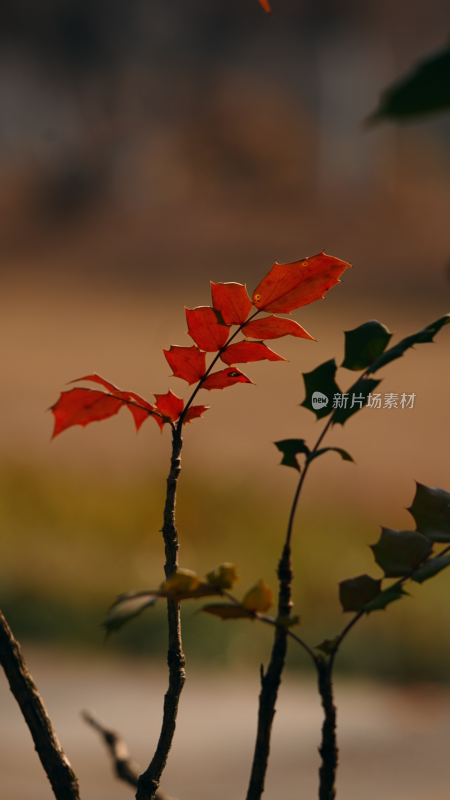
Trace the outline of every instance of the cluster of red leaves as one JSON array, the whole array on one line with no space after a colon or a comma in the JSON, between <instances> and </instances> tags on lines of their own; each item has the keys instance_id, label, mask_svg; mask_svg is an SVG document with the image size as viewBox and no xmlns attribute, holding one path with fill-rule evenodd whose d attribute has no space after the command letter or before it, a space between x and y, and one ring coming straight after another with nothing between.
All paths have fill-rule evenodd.
<instances>
[{"instance_id":1,"label":"cluster of red leaves","mask_svg":"<svg viewBox=\"0 0 450 800\"><path fill-rule=\"evenodd\" d=\"M284 314L322 298L325 292L338 282L341 275L350 264L322 253L315 256L287 264L276 264L256 288L251 300L244 285L236 283L211 283L213 305L186 309L188 332L195 344L189 347L173 345L164 354L173 371L173 376L183 379L190 385L201 382L199 387L207 390L224 389L237 383L254 383L234 365L264 360L281 362L286 360L266 346L260 339L276 339L287 335L308 339L313 338L294 320L276 316L276 312ZM190 406L184 415L184 401L170 391L164 395L155 395L156 403L150 403L135 393L123 391L96 374L92 374L78 380L95 382L102 385L106 391L78 388L65 392L51 409L55 418L54 436L73 425L85 426L91 422L107 418L117 413L123 405L127 406L133 416L137 431L148 416L153 417L162 430L164 424L177 422L182 414L184 424L201 416L208 406ZM206 367L206 353L216 354L213 364L219 357L228 367L212 374ZM264 311L271 315L257 320L252 318ZM241 330L245 338L236 342L231 342ZM238 330L230 336L232 326L238 326Z\"/></svg>"}]
</instances>

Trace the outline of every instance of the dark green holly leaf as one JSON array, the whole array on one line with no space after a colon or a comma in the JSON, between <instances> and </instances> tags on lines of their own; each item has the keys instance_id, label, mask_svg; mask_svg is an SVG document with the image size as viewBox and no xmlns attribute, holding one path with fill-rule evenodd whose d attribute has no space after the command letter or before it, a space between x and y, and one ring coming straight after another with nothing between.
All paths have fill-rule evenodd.
<instances>
[{"instance_id":1,"label":"dark green holly leaf","mask_svg":"<svg viewBox=\"0 0 450 800\"><path fill-rule=\"evenodd\" d=\"M360 378L349 390L348 392L342 395L334 401L337 406L333 416L333 424L339 424L343 425L349 418L362 409L365 405L369 396L381 381L370 379Z\"/></svg>"},{"instance_id":2,"label":"dark green holly leaf","mask_svg":"<svg viewBox=\"0 0 450 800\"><path fill-rule=\"evenodd\" d=\"M239 605L235 605L230 603L220 603L215 604L210 604L203 607L200 611L219 617L223 620L244 618L254 620L255 618L253 614L246 609Z\"/></svg>"},{"instance_id":3,"label":"dark green holly leaf","mask_svg":"<svg viewBox=\"0 0 450 800\"><path fill-rule=\"evenodd\" d=\"M307 461L310 462L319 456L325 453L330 451L334 451L340 454L343 460L348 461L354 463L353 459L348 452L341 448L335 447L325 447L327 448L320 449L311 453L308 457Z\"/></svg>"},{"instance_id":4,"label":"dark green holly leaf","mask_svg":"<svg viewBox=\"0 0 450 800\"><path fill-rule=\"evenodd\" d=\"M153 593L145 592L130 592L119 596L109 610L106 618L100 625L105 628L107 636L113 632L117 631L124 625L132 619L140 615L145 609L154 605L158 601L158 596Z\"/></svg>"},{"instance_id":5,"label":"dark green holly leaf","mask_svg":"<svg viewBox=\"0 0 450 800\"><path fill-rule=\"evenodd\" d=\"M383 353L389 342L393 334L382 324L375 320L371 320L350 331L345 331L345 356L342 366L350 370L364 370L369 366Z\"/></svg>"},{"instance_id":6,"label":"dark green holly leaf","mask_svg":"<svg viewBox=\"0 0 450 800\"><path fill-rule=\"evenodd\" d=\"M450 48L447 48L418 63L412 70L382 93L379 107L375 113L369 118L369 122L377 122L385 119L395 121L402 121L450 108Z\"/></svg>"},{"instance_id":7,"label":"dark green holly leaf","mask_svg":"<svg viewBox=\"0 0 450 800\"><path fill-rule=\"evenodd\" d=\"M369 614L370 613L377 610L381 610L385 609L387 605L399 599L404 596L407 596L408 593L403 590L402 586L398 585L394 585L384 590L372 601L366 604L363 609L365 613Z\"/></svg>"},{"instance_id":8,"label":"dark green holly leaf","mask_svg":"<svg viewBox=\"0 0 450 800\"><path fill-rule=\"evenodd\" d=\"M425 560L432 553L432 544L426 536L416 531L399 531L387 528L382 528L382 532L379 540L376 544L371 546L376 562L384 571L386 577L391 578L407 576Z\"/></svg>"},{"instance_id":9,"label":"dark green holly leaf","mask_svg":"<svg viewBox=\"0 0 450 800\"><path fill-rule=\"evenodd\" d=\"M287 439L274 443L278 450L283 453L283 457L281 463L279 464L288 466L300 471L300 467L297 460L296 455L301 453L309 456L310 451L304 439Z\"/></svg>"},{"instance_id":10,"label":"dark green holly leaf","mask_svg":"<svg viewBox=\"0 0 450 800\"><path fill-rule=\"evenodd\" d=\"M336 394L340 394L340 390L335 381L335 376L337 368L335 360L331 359L309 373L303 373L306 395L305 399L300 405L312 411L318 419L322 418L328 415L332 412L333 398Z\"/></svg>"},{"instance_id":11,"label":"dark green holly leaf","mask_svg":"<svg viewBox=\"0 0 450 800\"><path fill-rule=\"evenodd\" d=\"M417 529L419 531L433 541L440 542L450 542L450 494L444 490L439 488L433 488L417 483L416 493L412 505L408 510L412 515L416 523Z\"/></svg>"},{"instance_id":12,"label":"dark green holly leaf","mask_svg":"<svg viewBox=\"0 0 450 800\"><path fill-rule=\"evenodd\" d=\"M411 577L414 582L422 583L429 578L433 577L446 567L450 565L450 555L443 555L445 556L440 556L427 560L419 569L415 571Z\"/></svg>"},{"instance_id":13,"label":"dark green holly leaf","mask_svg":"<svg viewBox=\"0 0 450 800\"><path fill-rule=\"evenodd\" d=\"M381 368L392 361L402 357L406 350L412 347L416 344L433 342L434 336L439 332L441 328L450 323L450 314L447 314L434 322L426 326L418 332L407 337L378 357L367 370L368 374L373 374Z\"/></svg>"},{"instance_id":14,"label":"dark green holly leaf","mask_svg":"<svg viewBox=\"0 0 450 800\"><path fill-rule=\"evenodd\" d=\"M333 639L326 639L318 645L313 648L320 651L326 655L330 655L334 650L340 639L340 634Z\"/></svg>"},{"instance_id":15,"label":"dark green holly leaf","mask_svg":"<svg viewBox=\"0 0 450 800\"><path fill-rule=\"evenodd\" d=\"M355 578L345 580L339 583L339 595L341 604L344 612L354 611L358 612L370 601L374 600L381 593L381 579L376 580L365 574Z\"/></svg>"}]
</instances>

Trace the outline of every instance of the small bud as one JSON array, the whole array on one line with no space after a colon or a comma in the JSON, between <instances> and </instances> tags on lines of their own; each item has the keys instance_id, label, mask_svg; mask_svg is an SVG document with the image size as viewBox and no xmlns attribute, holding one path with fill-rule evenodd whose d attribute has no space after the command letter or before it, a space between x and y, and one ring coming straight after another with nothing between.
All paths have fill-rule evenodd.
<instances>
[{"instance_id":1,"label":"small bud","mask_svg":"<svg viewBox=\"0 0 450 800\"><path fill-rule=\"evenodd\" d=\"M261 579L247 592L242 601L242 606L249 610L259 612L266 612L273 604L273 590L265 584L264 580Z\"/></svg>"},{"instance_id":2,"label":"small bud","mask_svg":"<svg viewBox=\"0 0 450 800\"><path fill-rule=\"evenodd\" d=\"M159 586L162 591L178 593L195 590L200 585L200 581L196 573L190 570L180 568Z\"/></svg>"},{"instance_id":3,"label":"small bud","mask_svg":"<svg viewBox=\"0 0 450 800\"><path fill-rule=\"evenodd\" d=\"M232 564L228 562L224 562L206 574L206 578L209 584L219 589L228 589L232 588L239 578L236 565Z\"/></svg>"}]
</instances>

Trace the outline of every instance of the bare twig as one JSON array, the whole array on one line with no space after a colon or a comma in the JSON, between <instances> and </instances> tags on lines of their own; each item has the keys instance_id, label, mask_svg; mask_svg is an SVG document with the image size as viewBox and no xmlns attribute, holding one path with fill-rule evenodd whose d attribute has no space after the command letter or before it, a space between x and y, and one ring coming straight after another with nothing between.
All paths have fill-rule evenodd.
<instances>
[{"instance_id":1,"label":"bare twig","mask_svg":"<svg viewBox=\"0 0 450 800\"><path fill-rule=\"evenodd\" d=\"M68 760L61 747L42 699L36 687L23 657L20 645L15 639L3 615L0 610L0 662L4 670L10 686L11 691L19 705L33 739L38 755L52 787L55 797L59 800L79 800L80 796L77 778Z\"/></svg>"},{"instance_id":2,"label":"bare twig","mask_svg":"<svg viewBox=\"0 0 450 800\"><path fill-rule=\"evenodd\" d=\"M137 800L154 800L164 768L166 764L175 731L179 700L185 681L185 659L182 647L179 603L173 600L168 600L168 647L169 685L164 701L163 720L157 748L148 768L139 778L136 796ZM175 515L177 483L181 468L181 452L183 442L180 428L173 427L173 435L171 467L167 482L167 491L162 532L164 537L166 558L165 573L167 578L177 569L179 544Z\"/></svg>"},{"instance_id":3,"label":"bare twig","mask_svg":"<svg viewBox=\"0 0 450 800\"><path fill-rule=\"evenodd\" d=\"M83 719L98 732L106 745L113 761L113 767L117 777L132 786L137 787L140 773L140 769L136 763L131 759L126 742L119 733L106 727L99 719L94 712L85 710L81 712ZM176 800L158 791L155 796L155 800Z\"/></svg>"},{"instance_id":4,"label":"bare twig","mask_svg":"<svg viewBox=\"0 0 450 800\"><path fill-rule=\"evenodd\" d=\"M338 762L338 752L336 736L336 710L333 699L332 674L332 664L325 659L316 659L316 667L318 675L318 686L324 713L324 720L322 728L322 739L319 751L322 761L319 771L319 800L335 800L335 781Z\"/></svg>"}]
</instances>

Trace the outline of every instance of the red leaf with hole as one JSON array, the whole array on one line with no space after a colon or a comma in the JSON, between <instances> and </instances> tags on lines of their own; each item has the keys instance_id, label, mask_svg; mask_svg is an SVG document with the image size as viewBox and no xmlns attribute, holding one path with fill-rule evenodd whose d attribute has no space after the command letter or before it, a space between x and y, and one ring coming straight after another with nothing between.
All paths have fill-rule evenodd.
<instances>
[{"instance_id":1,"label":"red leaf with hole","mask_svg":"<svg viewBox=\"0 0 450 800\"><path fill-rule=\"evenodd\" d=\"M191 423L193 419L202 417L203 413L210 408L210 406L202 405L194 405L196 406L191 406L188 410L184 419L183 424Z\"/></svg>"},{"instance_id":2,"label":"red leaf with hole","mask_svg":"<svg viewBox=\"0 0 450 800\"><path fill-rule=\"evenodd\" d=\"M276 361L286 361L286 359L276 353L269 348L262 342L250 342L245 340L229 346L221 355L221 360L230 365L237 363L249 363L263 360Z\"/></svg>"},{"instance_id":3,"label":"red leaf with hole","mask_svg":"<svg viewBox=\"0 0 450 800\"><path fill-rule=\"evenodd\" d=\"M225 323L229 325L240 325L244 323L248 316L252 308L252 303L247 293L246 286L241 284L232 282L215 284L211 282L211 288L213 304L214 308L220 312Z\"/></svg>"},{"instance_id":4,"label":"red leaf with hole","mask_svg":"<svg viewBox=\"0 0 450 800\"><path fill-rule=\"evenodd\" d=\"M163 350L165 356L173 371L173 376L187 381L190 386L195 383L206 373L206 353L199 350L195 345L191 347L185 347L172 345L168 351Z\"/></svg>"},{"instance_id":5,"label":"red leaf with hole","mask_svg":"<svg viewBox=\"0 0 450 800\"><path fill-rule=\"evenodd\" d=\"M309 339L314 341L313 337L302 328L298 323L293 320L281 318L273 315L262 319L252 321L243 327L242 332L247 338L268 339L274 339L289 335L299 338Z\"/></svg>"},{"instance_id":6,"label":"red leaf with hole","mask_svg":"<svg viewBox=\"0 0 450 800\"><path fill-rule=\"evenodd\" d=\"M352 265L339 259L329 256L323 252L313 257L303 259L299 261L285 264L275 264L266 277L262 280L253 293L253 303L258 309L272 312L289 313L293 310L323 298L324 293L339 282L339 276Z\"/></svg>"},{"instance_id":7,"label":"red leaf with hole","mask_svg":"<svg viewBox=\"0 0 450 800\"><path fill-rule=\"evenodd\" d=\"M162 431L164 424L177 421L184 407L184 401L169 390L169 392L165 394L155 394L156 400L155 406L162 415L161 417L155 417L155 420Z\"/></svg>"},{"instance_id":8,"label":"red leaf with hole","mask_svg":"<svg viewBox=\"0 0 450 800\"><path fill-rule=\"evenodd\" d=\"M110 393L124 401L132 415L134 419L137 432L150 414L158 421L158 415L152 414L156 407L134 392L127 392L120 389L94 372L93 374L71 381L71 383L82 381L88 381L98 383L108 389ZM125 401L129 400L135 401L140 407Z\"/></svg>"},{"instance_id":9,"label":"red leaf with hole","mask_svg":"<svg viewBox=\"0 0 450 800\"><path fill-rule=\"evenodd\" d=\"M201 350L209 352L216 352L224 346L228 338L230 330L228 326L224 325L220 312L208 306L202 306L192 309L185 308L188 327L188 333Z\"/></svg>"},{"instance_id":10,"label":"red leaf with hole","mask_svg":"<svg viewBox=\"0 0 450 800\"><path fill-rule=\"evenodd\" d=\"M219 372L213 373L206 379L201 388L206 389L209 391L215 389L224 389L237 383L242 383L255 384L246 375L236 368L226 369Z\"/></svg>"},{"instance_id":11,"label":"red leaf with hole","mask_svg":"<svg viewBox=\"0 0 450 800\"><path fill-rule=\"evenodd\" d=\"M50 408L56 420L52 438L54 438L63 431L74 425L85 426L92 422L106 419L118 413L123 404L121 399L102 391L85 388L75 388L62 393L58 401Z\"/></svg>"}]
</instances>

